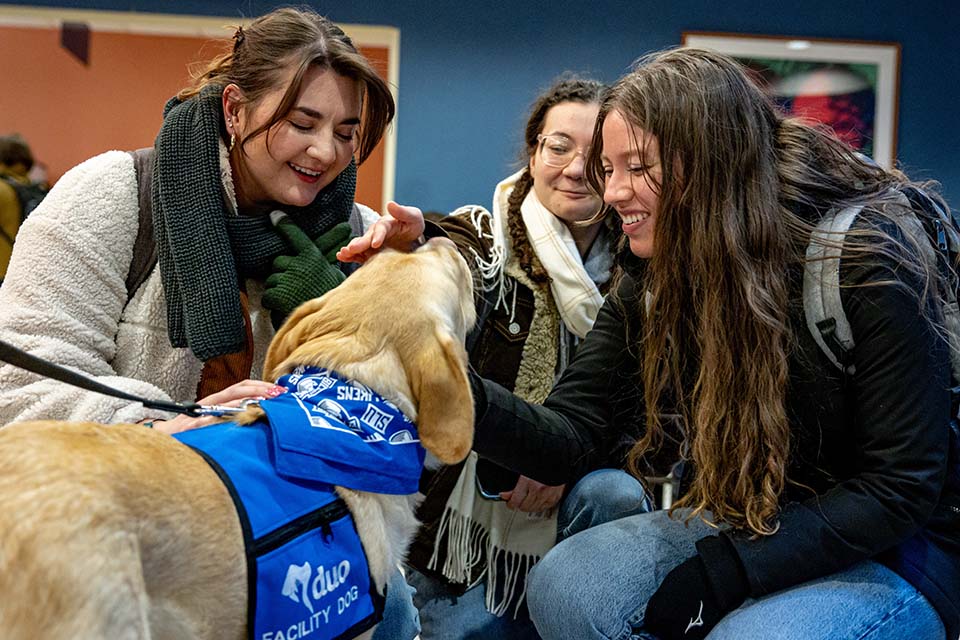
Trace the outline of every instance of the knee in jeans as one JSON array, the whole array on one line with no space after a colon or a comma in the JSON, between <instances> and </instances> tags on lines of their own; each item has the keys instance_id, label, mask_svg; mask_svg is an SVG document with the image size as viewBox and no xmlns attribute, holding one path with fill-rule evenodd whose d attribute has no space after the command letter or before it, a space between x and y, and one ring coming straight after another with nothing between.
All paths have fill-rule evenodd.
<instances>
[{"instance_id":1,"label":"knee in jeans","mask_svg":"<svg viewBox=\"0 0 960 640\"><path fill-rule=\"evenodd\" d=\"M642 484L625 471L613 469L601 469L587 475L579 481L571 492L570 497L576 504L596 510L600 509L610 514L621 513L631 515L649 510L653 507Z\"/></svg>"},{"instance_id":2,"label":"knee in jeans","mask_svg":"<svg viewBox=\"0 0 960 640\"><path fill-rule=\"evenodd\" d=\"M547 606L539 609L541 613L554 612L565 609L576 610L577 605L582 603L585 596L593 592L590 580L584 580L584 576L590 574L591 567L584 565L585 555L579 546L561 542L550 550L532 569L527 578L527 595L531 613L542 603Z\"/></svg>"},{"instance_id":3,"label":"knee in jeans","mask_svg":"<svg viewBox=\"0 0 960 640\"><path fill-rule=\"evenodd\" d=\"M563 597L568 591L557 586L568 584L566 577L567 569L566 564L563 559L563 549L558 553L556 547L548 552L533 568L527 577L527 600L531 618L535 620L544 616L555 615L558 603L557 599Z\"/></svg>"}]
</instances>

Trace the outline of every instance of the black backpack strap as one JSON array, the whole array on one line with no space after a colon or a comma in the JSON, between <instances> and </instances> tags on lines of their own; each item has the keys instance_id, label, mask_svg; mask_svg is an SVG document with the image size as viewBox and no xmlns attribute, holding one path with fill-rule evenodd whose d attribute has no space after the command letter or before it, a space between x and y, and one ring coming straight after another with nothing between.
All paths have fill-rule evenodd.
<instances>
[{"instance_id":1,"label":"black backpack strap","mask_svg":"<svg viewBox=\"0 0 960 640\"><path fill-rule=\"evenodd\" d=\"M129 301L152 272L158 258L157 248L154 238L151 189L155 155L154 147L148 147L129 152L133 159L137 178L139 201L139 222L137 235L134 246L132 259L126 280L127 300Z\"/></svg>"},{"instance_id":2,"label":"black backpack strap","mask_svg":"<svg viewBox=\"0 0 960 640\"><path fill-rule=\"evenodd\" d=\"M366 225L364 218L363 211L359 205L355 202L352 207L350 215L348 219L351 231L351 239L357 237L361 236L365 233ZM360 265L356 263L339 263L339 267L342 272L348 276L358 269Z\"/></svg>"}]
</instances>

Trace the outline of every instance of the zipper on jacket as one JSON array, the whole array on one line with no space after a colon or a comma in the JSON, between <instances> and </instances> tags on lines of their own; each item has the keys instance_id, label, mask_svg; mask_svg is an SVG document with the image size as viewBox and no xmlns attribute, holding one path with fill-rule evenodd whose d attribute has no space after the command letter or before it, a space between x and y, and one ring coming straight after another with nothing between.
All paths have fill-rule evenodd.
<instances>
[{"instance_id":1,"label":"zipper on jacket","mask_svg":"<svg viewBox=\"0 0 960 640\"><path fill-rule=\"evenodd\" d=\"M281 547L291 540L307 532L320 528L325 541L332 535L331 523L341 519L349 514L349 510L343 500L339 498L316 510L302 516L264 535L254 542L252 552L254 556L259 557Z\"/></svg>"}]
</instances>

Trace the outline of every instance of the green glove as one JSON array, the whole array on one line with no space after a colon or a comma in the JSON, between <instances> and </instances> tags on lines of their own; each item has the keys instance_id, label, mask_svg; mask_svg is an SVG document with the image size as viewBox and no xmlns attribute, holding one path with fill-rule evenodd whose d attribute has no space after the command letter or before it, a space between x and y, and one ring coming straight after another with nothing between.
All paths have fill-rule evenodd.
<instances>
[{"instance_id":1,"label":"green glove","mask_svg":"<svg viewBox=\"0 0 960 640\"><path fill-rule=\"evenodd\" d=\"M279 327L289 314L302 303L322 295L342 282L346 277L340 270L335 256L338 250L348 242L351 234L349 223L345 222L336 225L313 241L285 213L275 211L270 217L278 232L296 254L292 256L284 255L278 256L273 263L273 272L266 280L262 303L265 308L271 309L271 320L275 328Z\"/></svg>"}]
</instances>

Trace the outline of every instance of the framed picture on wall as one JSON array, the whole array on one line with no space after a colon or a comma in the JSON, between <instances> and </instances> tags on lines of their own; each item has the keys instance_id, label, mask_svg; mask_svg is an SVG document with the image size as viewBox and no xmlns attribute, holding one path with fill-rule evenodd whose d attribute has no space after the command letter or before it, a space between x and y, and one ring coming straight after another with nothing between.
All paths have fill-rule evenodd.
<instances>
[{"instance_id":1,"label":"framed picture on wall","mask_svg":"<svg viewBox=\"0 0 960 640\"><path fill-rule=\"evenodd\" d=\"M790 113L828 124L838 136L885 167L892 167L896 157L897 112L898 108L900 48L898 43L875 42L697 32L683 32L683 45L712 49L733 56L754 72L755 78L782 107Z\"/></svg>"}]
</instances>

